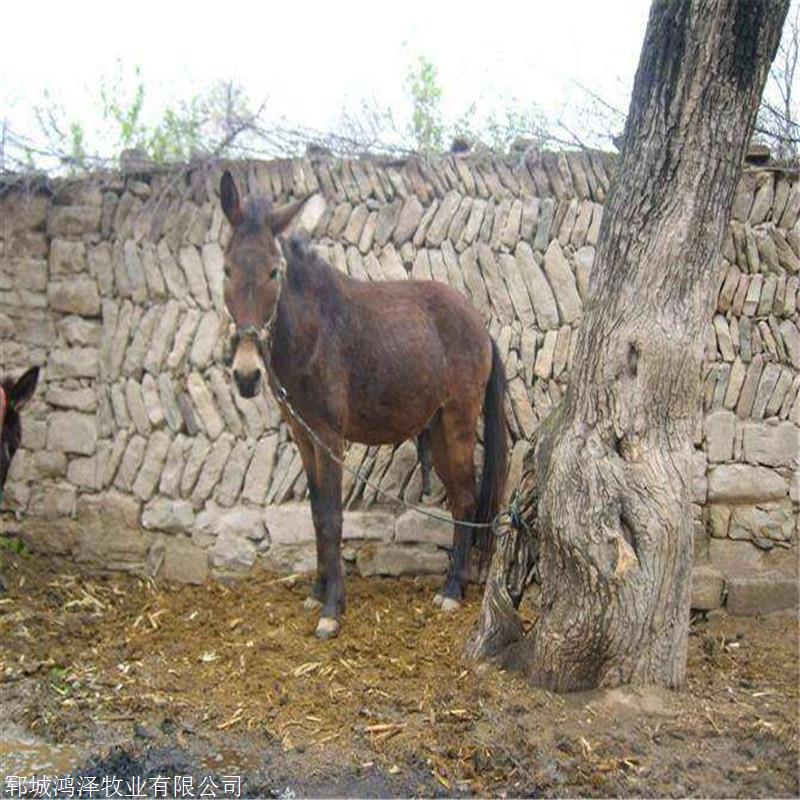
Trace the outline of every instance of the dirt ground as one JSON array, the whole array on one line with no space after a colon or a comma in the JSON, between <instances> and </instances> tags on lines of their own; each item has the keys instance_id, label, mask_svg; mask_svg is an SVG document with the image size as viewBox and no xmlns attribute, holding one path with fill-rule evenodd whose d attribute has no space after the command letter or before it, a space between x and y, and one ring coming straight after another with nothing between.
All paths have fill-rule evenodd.
<instances>
[{"instance_id":1,"label":"dirt ground","mask_svg":"<svg viewBox=\"0 0 800 800\"><path fill-rule=\"evenodd\" d=\"M798 795L798 617L789 615L753 620L721 616L693 620L687 692L617 691L558 696L527 686L520 676L465 664L459 653L478 611L478 593L455 615L444 617L433 608L431 580L348 579L349 607L341 637L326 644L313 639L314 619L301 610L309 580L259 573L233 586L162 586L128 576L88 577L69 566L4 552L0 569L7 588L0 598L0 697L4 732L0 746L0 776L54 773L101 776L241 776L242 795L279 797L324 796L670 796L745 797Z\"/></svg>"}]
</instances>

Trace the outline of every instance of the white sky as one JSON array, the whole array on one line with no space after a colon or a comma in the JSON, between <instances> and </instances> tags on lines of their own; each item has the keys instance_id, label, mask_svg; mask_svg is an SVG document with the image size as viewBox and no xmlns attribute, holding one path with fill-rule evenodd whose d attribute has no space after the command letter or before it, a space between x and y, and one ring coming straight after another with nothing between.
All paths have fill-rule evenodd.
<instances>
[{"instance_id":1,"label":"white sky","mask_svg":"<svg viewBox=\"0 0 800 800\"><path fill-rule=\"evenodd\" d=\"M41 102L45 88L78 119L95 114L100 76L113 74L117 57L128 67L141 64L150 103L189 96L220 79L236 79L256 102L267 96L271 113L294 123L325 130L337 121L343 104L371 97L403 114L406 104L403 85L410 61L422 53L437 66L447 109L455 116L474 100L481 109L499 95L521 102L536 101L552 115L574 118L575 105L587 99L568 79L580 81L625 111L647 19L648 0L554 0L441 3L405 0L389 3L340 0L336 2L191 3L143 0L136 3L24 0L6 3L2 17L4 32L0 58L0 115L12 129L31 131L30 107Z\"/></svg>"}]
</instances>

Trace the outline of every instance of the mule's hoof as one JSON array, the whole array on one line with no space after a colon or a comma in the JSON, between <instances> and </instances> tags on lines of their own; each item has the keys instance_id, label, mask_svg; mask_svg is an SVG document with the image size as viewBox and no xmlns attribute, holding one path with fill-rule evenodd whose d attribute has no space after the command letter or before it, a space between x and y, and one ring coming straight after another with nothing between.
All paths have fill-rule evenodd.
<instances>
[{"instance_id":1,"label":"mule's hoof","mask_svg":"<svg viewBox=\"0 0 800 800\"><path fill-rule=\"evenodd\" d=\"M461 602L455 599L449 597L445 597L442 602L441 607L442 612L446 613L450 613L459 610L461 607Z\"/></svg>"},{"instance_id":2,"label":"mule's hoof","mask_svg":"<svg viewBox=\"0 0 800 800\"><path fill-rule=\"evenodd\" d=\"M433 601L433 605L437 607L441 607L444 599L442 594L438 593L434 596Z\"/></svg>"},{"instance_id":3,"label":"mule's hoof","mask_svg":"<svg viewBox=\"0 0 800 800\"><path fill-rule=\"evenodd\" d=\"M324 604L314 596L308 596L305 600L303 606L305 611L312 612L317 610Z\"/></svg>"},{"instance_id":4,"label":"mule's hoof","mask_svg":"<svg viewBox=\"0 0 800 800\"><path fill-rule=\"evenodd\" d=\"M325 640L333 638L338 634L340 627L339 621L334 618L326 617L321 617L318 623L315 634L318 639Z\"/></svg>"}]
</instances>

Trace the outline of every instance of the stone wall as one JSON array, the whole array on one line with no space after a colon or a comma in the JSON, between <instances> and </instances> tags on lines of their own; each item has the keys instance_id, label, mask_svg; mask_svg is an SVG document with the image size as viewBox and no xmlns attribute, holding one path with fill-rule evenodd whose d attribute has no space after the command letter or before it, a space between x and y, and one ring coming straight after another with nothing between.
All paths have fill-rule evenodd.
<instances>
[{"instance_id":1,"label":"stone wall","mask_svg":"<svg viewBox=\"0 0 800 800\"><path fill-rule=\"evenodd\" d=\"M187 581L245 573L257 560L287 571L310 568L314 562L313 535L300 459L269 395L246 402L233 392L224 364L228 327L221 296L223 248L229 233L216 198L220 167L173 174L103 174L46 184L0 184L0 372L40 363L45 368L35 401L25 413L23 445L8 480L3 525L21 531L34 548L61 553L103 569L127 569ZM397 161L316 159L237 163L232 166L249 188L279 199L313 194L299 221L334 267L364 279L434 279L449 282L473 300L505 356L513 470L519 470L526 437L560 399L571 360L614 158L601 153L529 154L502 157L483 154ZM726 599L734 610L764 610L791 600L796 571L800 338L797 309L800 262L800 183L795 173L747 170L739 187L724 255L726 267L713 326L709 328L704 421L697 434L693 513L696 521L696 606L713 609ZM448 526L390 508L374 489L345 474L345 560L365 575L445 570ZM413 442L393 447L350 446L346 461L386 490L419 502L422 479ZM444 490L435 480L432 504L441 505Z\"/></svg>"}]
</instances>

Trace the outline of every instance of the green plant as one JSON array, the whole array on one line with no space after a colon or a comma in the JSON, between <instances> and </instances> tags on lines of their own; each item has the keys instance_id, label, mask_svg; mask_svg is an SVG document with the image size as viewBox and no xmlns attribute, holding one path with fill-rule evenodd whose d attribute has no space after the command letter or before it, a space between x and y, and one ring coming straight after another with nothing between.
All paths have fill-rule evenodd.
<instances>
[{"instance_id":1,"label":"green plant","mask_svg":"<svg viewBox=\"0 0 800 800\"><path fill-rule=\"evenodd\" d=\"M412 133L417 148L421 150L442 149L444 135L444 126L442 120L441 102L443 94L435 65L424 56L420 56L415 64L410 67L407 77L406 84L412 103Z\"/></svg>"}]
</instances>

